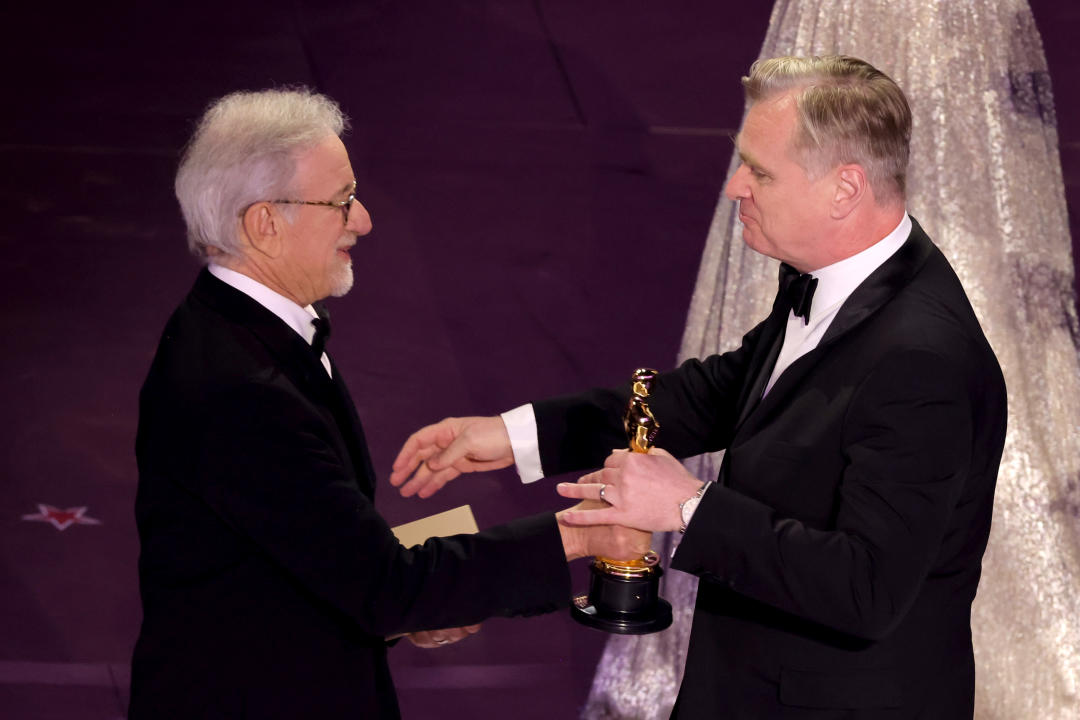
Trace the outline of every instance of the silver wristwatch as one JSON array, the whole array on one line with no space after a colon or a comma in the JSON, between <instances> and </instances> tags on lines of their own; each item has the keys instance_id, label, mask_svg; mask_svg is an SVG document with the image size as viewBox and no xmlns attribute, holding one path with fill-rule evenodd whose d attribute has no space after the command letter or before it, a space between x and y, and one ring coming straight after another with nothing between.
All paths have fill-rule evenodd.
<instances>
[{"instance_id":1,"label":"silver wristwatch","mask_svg":"<svg viewBox=\"0 0 1080 720\"><path fill-rule=\"evenodd\" d=\"M705 492L711 483L705 482L694 495L681 502L679 506L681 521L680 533L685 533L689 523Z\"/></svg>"}]
</instances>

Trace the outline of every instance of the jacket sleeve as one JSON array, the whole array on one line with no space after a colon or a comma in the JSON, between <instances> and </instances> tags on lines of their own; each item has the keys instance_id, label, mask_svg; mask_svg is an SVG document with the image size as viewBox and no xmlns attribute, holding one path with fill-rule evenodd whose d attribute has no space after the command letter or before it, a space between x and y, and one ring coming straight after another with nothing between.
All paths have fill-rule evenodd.
<instances>
[{"instance_id":1,"label":"jacket sleeve","mask_svg":"<svg viewBox=\"0 0 1080 720\"><path fill-rule=\"evenodd\" d=\"M764 321L744 336L740 349L701 360L691 358L675 370L659 374L648 404L660 425L656 445L681 458L722 449L727 446L735 430L739 401L748 377L751 361L763 334ZM619 388L593 390L583 393L534 402L541 462L546 476L601 466L612 450L627 447L628 439L622 424L630 395L630 386L628 382Z\"/></svg>"},{"instance_id":2,"label":"jacket sleeve","mask_svg":"<svg viewBox=\"0 0 1080 720\"><path fill-rule=\"evenodd\" d=\"M333 447L326 418L303 397L272 380L236 386L215 397L200 420L204 425L181 480L257 552L309 591L375 636L473 623L493 615L524 615L550 611L567 604L570 594L569 574L556 522L551 514L522 519L476 534L433 539L411 549L401 546L368 497L360 491Z\"/></svg>"}]
</instances>

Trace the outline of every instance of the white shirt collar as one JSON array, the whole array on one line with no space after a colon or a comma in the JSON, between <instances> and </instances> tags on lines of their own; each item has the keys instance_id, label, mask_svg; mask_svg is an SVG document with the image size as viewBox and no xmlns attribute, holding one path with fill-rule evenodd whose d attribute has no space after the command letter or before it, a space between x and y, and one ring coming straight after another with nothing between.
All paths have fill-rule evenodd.
<instances>
[{"instance_id":1,"label":"white shirt collar","mask_svg":"<svg viewBox=\"0 0 1080 720\"><path fill-rule=\"evenodd\" d=\"M818 282L815 292L808 325L812 325L820 318L845 301L860 284L902 246L910 234L912 227L912 222L906 211L898 226L877 243L854 255L810 273Z\"/></svg>"},{"instance_id":2,"label":"white shirt collar","mask_svg":"<svg viewBox=\"0 0 1080 720\"><path fill-rule=\"evenodd\" d=\"M319 317L312 306L301 307L293 301L251 278L243 274L220 265L210 264L208 270L216 278L247 295L278 317L296 332L310 345L313 341L315 330L310 320Z\"/></svg>"},{"instance_id":3,"label":"white shirt collar","mask_svg":"<svg viewBox=\"0 0 1080 720\"><path fill-rule=\"evenodd\" d=\"M809 321L804 323L802 319L789 312L781 350L764 392L768 393L782 373L800 357L817 347L844 303L854 290L904 244L912 229L912 220L905 214L899 225L881 240L858 254L810 273L818 281L813 300Z\"/></svg>"}]
</instances>

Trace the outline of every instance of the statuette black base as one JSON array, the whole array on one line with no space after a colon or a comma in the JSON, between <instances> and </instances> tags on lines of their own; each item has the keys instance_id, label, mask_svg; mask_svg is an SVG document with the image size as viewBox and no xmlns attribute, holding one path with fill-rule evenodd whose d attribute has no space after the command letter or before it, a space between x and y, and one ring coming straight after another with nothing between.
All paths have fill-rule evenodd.
<instances>
[{"instance_id":1,"label":"statuette black base","mask_svg":"<svg viewBox=\"0 0 1080 720\"><path fill-rule=\"evenodd\" d=\"M599 568L603 563L594 563L590 568L590 593L574 597L570 612L573 618L586 626L617 634L636 635L658 632L670 626L672 622L672 609L670 603L659 597L658 584L662 569L657 565L640 575L630 577L608 573Z\"/></svg>"}]
</instances>

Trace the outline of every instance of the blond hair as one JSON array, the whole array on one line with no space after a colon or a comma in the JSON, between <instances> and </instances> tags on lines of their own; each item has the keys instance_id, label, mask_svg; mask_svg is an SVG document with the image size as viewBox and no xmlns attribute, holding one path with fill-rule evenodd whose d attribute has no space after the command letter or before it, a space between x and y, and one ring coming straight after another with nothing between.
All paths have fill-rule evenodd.
<instances>
[{"instance_id":1,"label":"blond hair","mask_svg":"<svg viewBox=\"0 0 1080 720\"><path fill-rule=\"evenodd\" d=\"M863 60L847 56L781 57L756 61L742 81L747 99L752 103L791 92L796 103L798 124L792 144L798 160L810 176L818 176L840 164L859 164L866 173L879 203L883 204L904 199L911 138L911 112L904 93L892 79Z\"/></svg>"}]
</instances>

